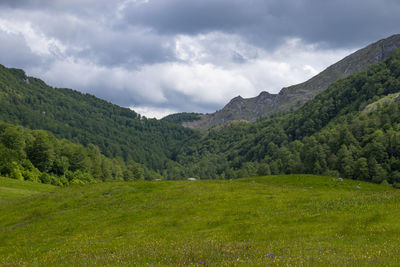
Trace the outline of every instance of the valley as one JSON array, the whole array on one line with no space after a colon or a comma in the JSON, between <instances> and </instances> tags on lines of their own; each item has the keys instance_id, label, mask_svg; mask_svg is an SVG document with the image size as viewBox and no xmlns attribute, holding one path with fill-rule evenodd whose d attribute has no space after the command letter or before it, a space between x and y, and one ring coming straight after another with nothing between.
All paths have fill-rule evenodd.
<instances>
[{"instance_id":1,"label":"valley","mask_svg":"<svg viewBox=\"0 0 400 267\"><path fill-rule=\"evenodd\" d=\"M264 92L252 99L234 98L218 114L225 114L223 119L197 113L172 114L160 120L147 118L127 108L120 107L91 95L64 88L53 88L37 78L27 76L23 70L0 66L0 265L9 266L236 266L328 266L355 265L398 266L399 260L400 146L400 50L396 49L399 36L395 35L371 45L346 58L303 84L286 88L278 96ZM269 113L265 112L291 93L303 96L302 101L289 100ZM206 126L198 129L195 124Z\"/></svg>"},{"instance_id":2,"label":"valley","mask_svg":"<svg viewBox=\"0 0 400 267\"><path fill-rule=\"evenodd\" d=\"M29 1L2 0L0 4L0 266L136 266L141 267L182 266L400 266L400 2L391 0L371 1L289 1L255 0L249 1L205 0Z\"/></svg>"}]
</instances>

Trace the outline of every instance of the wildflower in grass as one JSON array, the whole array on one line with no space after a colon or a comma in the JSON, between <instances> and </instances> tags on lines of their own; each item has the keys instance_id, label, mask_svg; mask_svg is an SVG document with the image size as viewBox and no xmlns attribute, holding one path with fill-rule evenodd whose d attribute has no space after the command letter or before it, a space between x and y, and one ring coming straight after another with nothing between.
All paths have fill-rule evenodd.
<instances>
[{"instance_id":1,"label":"wildflower in grass","mask_svg":"<svg viewBox=\"0 0 400 267\"><path fill-rule=\"evenodd\" d=\"M269 253L267 256L270 258L274 258L275 257L273 253Z\"/></svg>"}]
</instances>

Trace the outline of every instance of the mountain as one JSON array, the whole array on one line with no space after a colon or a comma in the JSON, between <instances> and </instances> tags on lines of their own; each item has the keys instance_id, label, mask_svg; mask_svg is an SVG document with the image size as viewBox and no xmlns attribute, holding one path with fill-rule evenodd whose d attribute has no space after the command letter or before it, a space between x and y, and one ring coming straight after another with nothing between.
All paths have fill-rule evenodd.
<instances>
[{"instance_id":1,"label":"mountain","mask_svg":"<svg viewBox=\"0 0 400 267\"><path fill-rule=\"evenodd\" d=\"M126 163L132 160L143 164L152 170L159 171L164 170L167 164L173 164L172 159L176 150L180 148L182 143L191 138L196 141L197 133L179 125L153 119L147 119L127 108L123 108L88 94L84 94L70 89L62 89L50 87L37 78L26 76L23 70L4 67L0 64L0 120L5 122L30 128L51 131L57 138L64 138L88 146L95 144L105 156L112 158L123 158Z\"/></svg>"},{"instance_id":2,"label":"mountain","mask_svg":"<svg viewBox=\"0 0 400 267\"><path fill-rule=\"evenodd\" d=\"M50 130L57 138L65 138L89 148L99 147L101 152L112 161L124 163L129 169L131 160L157 172L163 177L170 179L180 179L195 177L207 179L244 177L254 175L301 173L323 174L379 182L388 182L400 188L400 103L398 96L400 89L400 49L387 55L394 45L395 36L368 47L342 60L357 63L348 67L347 74L367 65L373 60L378 62L357 73L336 81L296 110L264 118L252 123L232 123L202 133L182 127L176 123L192 120L199 122L197 114L176 114L163 120L147 119L126 108L122 108L95 97L68 89L58 89L47 86L42 80L26 76L22 70L10 69L0 66L0 120L34 129ZM263 93L249 101L238 96L227 105L226 109L249 116L273 105L280 96ZM42 161L28 150L28 160L43 171L53 173L52 166L42 166ZM123 163L121 168L104 168L112 172L105 180L121 177L115 173L125 174ZM62 168L63 149L55 141L52 149L57 150ZM4 164L13 156L4 149L0 149ZM336 69L345 65L341 63L327 69L333 78ZM80 153L65 155L74 162ZM323 81L332 80L321 74L315 80ZM293 88L283 90L282 96L291 91ZM104 180L101 176L93 174L94 178ZM157 177L157 173L152 173L149 178ZM367 51L374 52L376 57L371 56ZM376 54L377 47L381 47L380 53ZM310 80L307 84L316 84ZM358 54L359 61L354 60ZM32 142L29 137L26 142Z\"/></svg>"},{"instance_id":3,"label":"mountain","mask_svg":"<svg viewBox=\"0 0 400 267\"><path fill-rule=\"evenodd\" d=\"M295 111L250 123L233 124L221 130L210 130L207 136L193 145L187 147L175 157L181 165L181 172L194 177L209 178L233 178L257 175L303 173L323 174L372 181L377 183L388 182L400 188L400 48L386 60L376 63L362 71L333 83L324 91Z\"/></svg>"},{"instance_id":4,"label":"mountain","mask_svg":"<svg viewBox=\"0 0 400 267\"><path fill-rule=\"evenodd\" d=\"M386 59L390 56L395 49L400 48L400 34L383 39L355 52L329 67L314 77L303 83L284 88L277 94L270 94L266 92L262 92L259 96L251 98L245 99L239 96L233 99L222 109L214 113L203 115L200 120L182 123L185 127L204 130L234 120L243 120L253 122L263 117L281 112L285 112L297 109L309 100L313 98L320 93L327 89L329 85L338 80L349 76L367 68L371 65Z\"/></svg>"},{"instance_id":5,"label":"mountain","mask_svg":"<svg viewBox=\"0 0 400 267\"><path fill-rule=\"evenodd\" d=\"M262 114L267 114L269 106L273 104L276 97L276 95L265 92L261 92L259 96L245 99L240 96L234 98L221 110L211 114L202 115L199 120L187 122L183 122L182 125L189 128L200 129L205 129L226 123L230 121L254 121L262 117Z\"/></svg>"}]
</instances>

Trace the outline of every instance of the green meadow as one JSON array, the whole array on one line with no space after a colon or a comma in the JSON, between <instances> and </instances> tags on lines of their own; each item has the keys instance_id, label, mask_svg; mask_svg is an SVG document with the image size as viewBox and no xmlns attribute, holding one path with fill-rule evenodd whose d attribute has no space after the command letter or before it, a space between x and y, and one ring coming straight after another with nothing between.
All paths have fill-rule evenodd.
<instances>
[{"instance_id":1,"label":"green meadow","mask_svg":"<svg viewBox=\"0 0 400 267\"><path fill-rule=\"evenodd\" d=\"M354 180L337 181L336 178L310 175L280 175L232 180L182 181L150 181L102 183L62 188L1 178L0 183L0 266L214 266L389 266L400 266L400 191L389 186L373 184Z\"/></svg>"},{"instance_id":2,"label":"green meadow","mask_svg":"<svg viewBox=\"0 0 400 267\"><path fill-rule=\"evenodd\" d=\"M28 181L24 181L24 182L17 180L6 178L0 177L0 205L5 203L5 201L34 195L39 193L55 191L58 187L50 185L45 184L41 184Z\"/></svg>"}]
</instances>

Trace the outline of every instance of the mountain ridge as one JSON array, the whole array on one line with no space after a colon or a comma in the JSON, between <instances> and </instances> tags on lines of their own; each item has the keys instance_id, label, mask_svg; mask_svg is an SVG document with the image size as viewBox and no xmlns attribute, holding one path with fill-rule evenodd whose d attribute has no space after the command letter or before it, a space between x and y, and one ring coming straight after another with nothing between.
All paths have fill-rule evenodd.
<instances>
[{"instance_id":1,"label":"mountain ridge","mask_svg":"<svg viewBox=\"0 0 400 267\"><path fill-rule=\"evenodd\" d=\"M330 66L312 78L302 83L283 88L278 94L270 94L264 91L255 97L249 98L232 99L229 103L220 110L210 114L206 114L202 115L200 120L182 123L183 126L194 129L205 130L225 123L232 120L240 120L252 122L272 114L294 110L300 107L309 100L313 98L320 93L327 89L329 85L338 80L349 76L365 69L375 63L380 62L389 57L395 49L400 48L400 34L396 34L384 39L378 41L356 51ZM240 102L235 109L233 103Z\"/></svg>"},{"instance_id":2,"label":"mountain ridge","mask_svg":"<svg viewBox=\"0 0 400 267\"><path fill-rule=\"evenodd\" d=\"M371 181L377 183L389 183L400 189L400 102L397 97L400 92L400 48L387 59L349 77L336 81L327 89L295 111L249 123L232 124L211 129L200 142L187 148L177 155L178 162L182 164L182 169L194 177L199 173L201 177L223 178L227 179L249 176L289 173L311 173Z\"/></svg>"}]
</instances>

